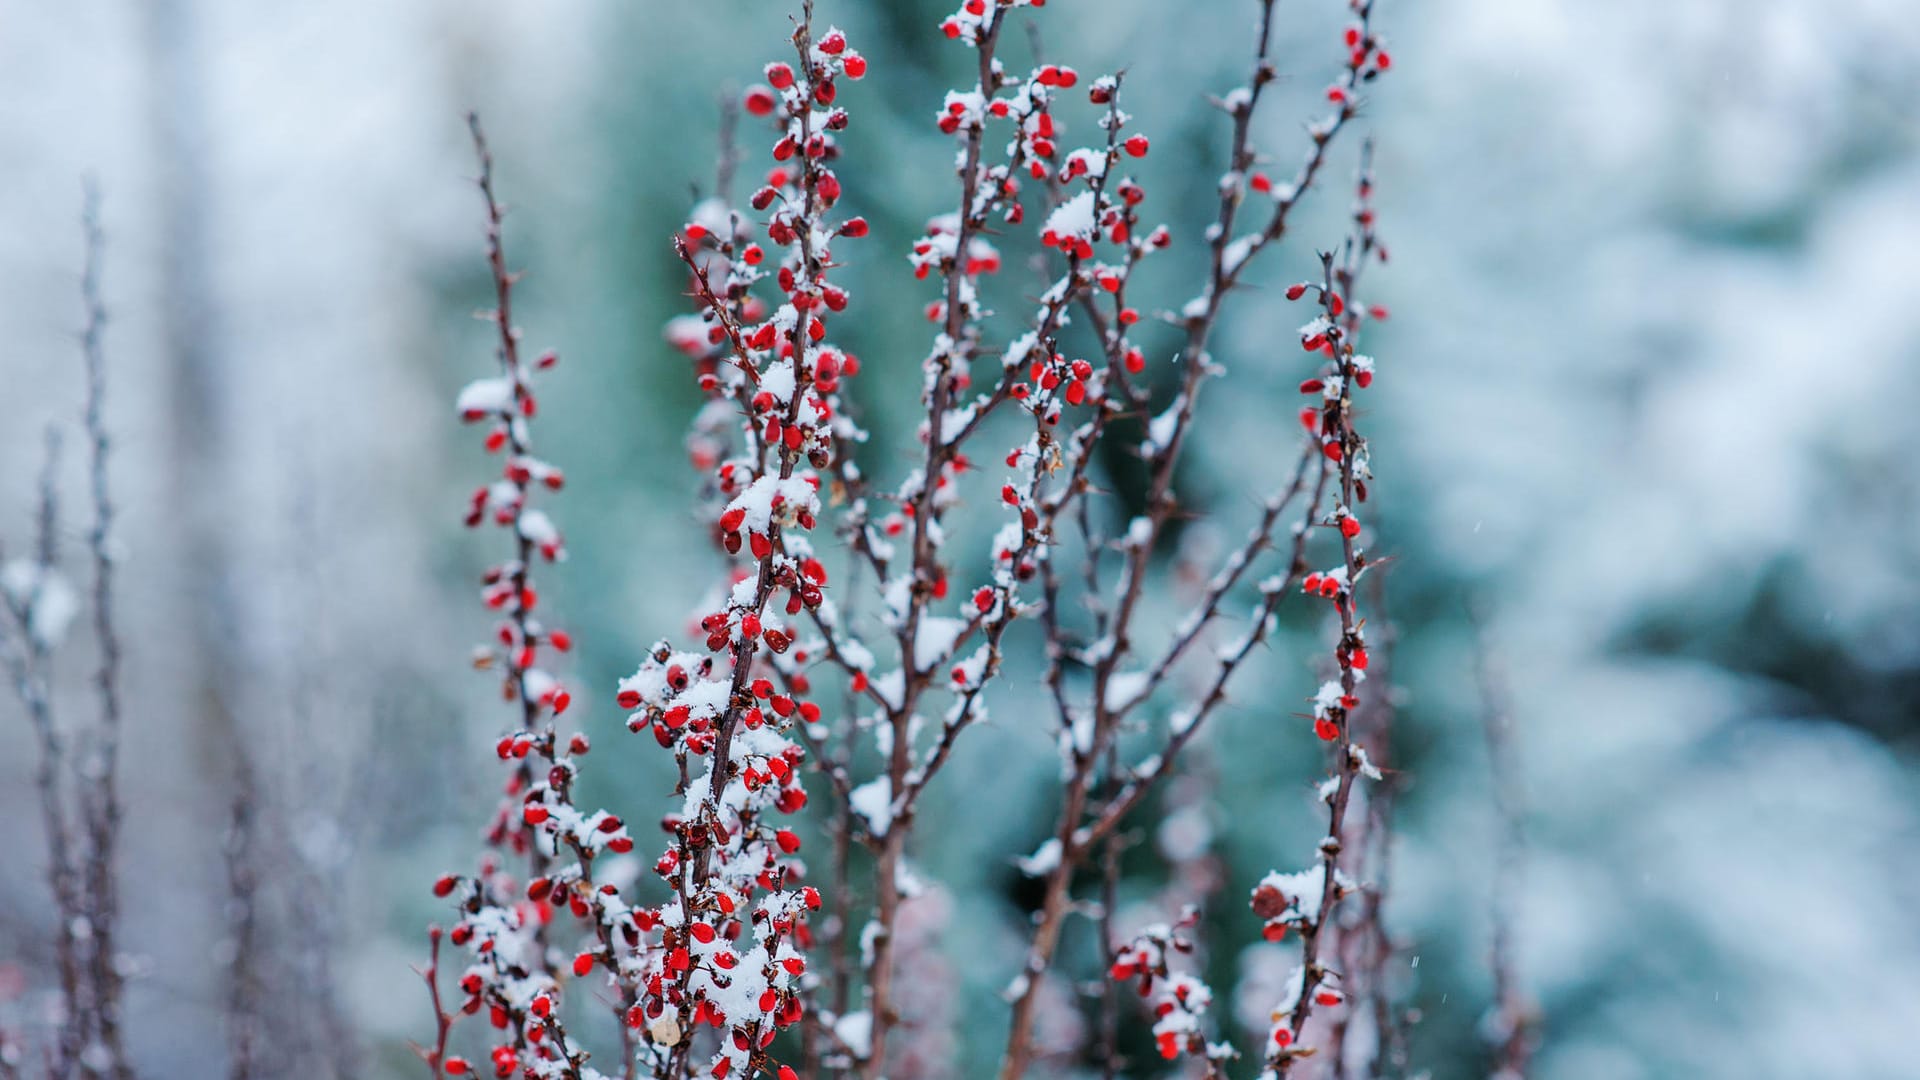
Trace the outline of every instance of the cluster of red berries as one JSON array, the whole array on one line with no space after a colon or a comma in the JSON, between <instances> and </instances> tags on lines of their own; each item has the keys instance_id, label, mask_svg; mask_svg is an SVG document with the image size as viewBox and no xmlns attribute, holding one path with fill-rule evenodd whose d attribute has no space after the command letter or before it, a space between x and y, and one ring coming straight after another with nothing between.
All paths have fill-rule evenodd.
<instances>
[{"instance_id":1,"label":"cluster of red berries","mask_svg":"<svg viewBox=\"0 0 1920 1080\"><path fill-rule=\"evenodd\" d=\"M1183 1053L1199 1055L1208 1053L1202 1022L1212 1002L1212 990L1195 976L1170 971L1170 955L1191 953L1194 946L1185 933L1198 922L1199 912L1189 906L1173 926L1157 925L1142 930L1131 943L1118 951L1107 974L1117 982L1135 982L1138 995L1150 1000L1156 1049L1165 1060L1173 1060Z\"/></svg>"}]
</instances>

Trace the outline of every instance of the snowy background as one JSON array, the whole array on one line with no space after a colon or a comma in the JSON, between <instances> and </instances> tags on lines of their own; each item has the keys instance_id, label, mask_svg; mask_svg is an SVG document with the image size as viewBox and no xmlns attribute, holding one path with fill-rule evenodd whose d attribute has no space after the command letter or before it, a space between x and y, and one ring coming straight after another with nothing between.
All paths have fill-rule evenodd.
<instances>
[{"instance_id":1,"label":"snowy background","mask_svg":"<svg viewBox=\"0 0 1920 1080\"><path fill-rule=\"evenodd\" d=\"M1488 893L1495 838L1466 608L1482 602L1515 699L1531 845L1518 915L1520 973L1545 1017L1544 1077L1910 1077L1920 964L1920 423L1920 24L1908 0L1382 1L1378 17L1397 60L1362 125L1377 136L1381 226L1394 260L1370 288L1395 314L1368 342L1383 367L1373 419L1408 770L1391 918L1414 956L1415 1058L1438 1078L1483 1075ZM458 527L462 496L487 468L446 405L455 387L488 369L479 211L461 116L471 106L488 118L511 216L509 253L527 269L519 322L565 358L544 397L545 449L570 475L556 508L574 552L545 589L582 641L575 697L609 745L589 797L646 821L665 792L658 757L621 740L610 688L651 640L678 630L713 565L690 517L681 435L697 396L659 327L683 305L667 237L712 169L716 96L784 49L788 6L771 0L334 0L0 0L0 542L25 547L45 425L68 429L66 556L80 570L78 207L85 174L105 191L106 285L130 700L125 883L135 1054L148 1076L197 1078L223 1071L224 827L241 753L265 793L281 1071L322 1076L348 1050L355 1075L419 1075L405 1048L432 1024L415 979L434 874L467 861L489 794L490 685L463 665L487 625L468 588L488 551ZM821 0L875 67L848 92L848 204L875 224L849 276L877 446L900 446L926 335L905 246L949 196L948 152L929 116L971 57L931 29L943 8L921 0ZM1009 862L1048 829L1050 749L1009 690L926 809L921 867L949 891L932 946L944 951L955 1077L984 1075L1000 1044L1000 1004L1028 886ZM1131 107L1156 146L1143 170L1154 211L1195 237L1223 148L1224 124L1203 102L1244 77L1249 1L1057 0L1041 16L1046 51L1087 71L1127 65ZM1314 750L1244 707L1218 725L1198 812L1162 846L1208 845L1226 876L1206 932L1216 986L1261 967L1242 899L1259 874L1312 848ZM1240 392L1217 394L1183 488L1232 537L1288 454L1299 360L1276 289L1240 297L1216 346ZM0 713L0 1017L28 1024L46 1000L46 903L25 725L9 697ZM1336 61L1340 3L1284 0L1263 144L1291 161L1308 107ZM1344 190L1311 198L1263 283L1292 281L1339 231ZM1282 640L1242 697L1297 699L1313 685L1304 651ZM62 657L63 710L85 714L85 642ZM1192 254L1156 269L1169 305L1190 293ZM1144 859L1129 892L1151 900L1157 871ZM327 970L338 1010L304 998ZM1343 187L1358 143L1346 143L1330 175Z\"/></svg>"}]
</instances>

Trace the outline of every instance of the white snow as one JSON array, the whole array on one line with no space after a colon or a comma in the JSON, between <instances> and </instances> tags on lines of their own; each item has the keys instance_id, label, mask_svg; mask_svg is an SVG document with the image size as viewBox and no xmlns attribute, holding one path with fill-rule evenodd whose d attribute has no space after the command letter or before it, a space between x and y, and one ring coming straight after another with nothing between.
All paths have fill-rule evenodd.
<instances>
[{"instance_id":1,"label":"white snow","mask_svg":"<svg viewBox=\"0 0 1920 1080\"><path fill-rule=\"evenodd\" d=\"M915 640L914 661L917 670L927 671L944 661L968 625L966 620L942 616L924 616L920 622Z\"/></svg>"},{"instance_id":2,"label":"white snow","mask_svg":"<svg viewBox=\"0 0 1920 1080\"><path fill-rule=\"evenodd\" d=\"M509 379L502 376L475 380L466 385L460 392L456 400L456 408L461 414L469 416L490 413L505 413L510 412L514 401L514 383Z\"/></svg>"},{"instance_id":3,"label":"white snow","mask_svg":"<svg viewBox=\"0 0 1920 1080\"><path fill-rule=\"evenodd\" d=\"M81 606L77 593L64 576L25 558L9 560L0 570L0 588L10 604L25 611L30 634L38 646L51 649L63 639Z\"/></svg>"},{"instance_id":4,"label":"white snow","mask_svg":"<svg viewBox=\"0 0 1920 1080\"><path fill-rule=\"evenodd\" d=\"M849 805L853 812L862 816L873 836L884 836L891 826L893 816L891 783L889 777L881 775L853 789L849 794Z\"/></svg>"},{"instance_id":5,"label":"white snow","mask_svg":"<svg viewBox=\"0 0 1920 1080\"><path fill-rule=\"evenodd\" d=\"M1016 864L1024 875L1036 878L1047 875L1059 866L1062 853L1062 846L1058 837L1051 837L1045 841L1031 854L1017 859Z\"/></svg>"},{"instance_id":6,"label":"white snow","mask_svg":"<svg viewBox=\"0 0 1920 1080\"><path fill-rule=\"evenodd\" d=\"M1058 238L1075 237L1090 239L1094 235L1096 222L1095 194L1088 190L1063 203L1050 214L1045 223L1043 232L1053 232Z\"/></svg>"}]
</instances>

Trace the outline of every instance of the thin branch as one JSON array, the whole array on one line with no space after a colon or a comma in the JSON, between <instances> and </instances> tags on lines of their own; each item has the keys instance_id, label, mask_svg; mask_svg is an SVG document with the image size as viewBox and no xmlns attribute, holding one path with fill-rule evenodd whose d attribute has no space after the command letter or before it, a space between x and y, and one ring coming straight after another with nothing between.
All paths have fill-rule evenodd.
<instances>
[{"instance_id":1,"label":"thin branch","mask_svg":"<svg viewBox=\"0 0 1920 1080\"><path fill-rule=\"evenodd\" d=\"M1489 904L1492 931L1489 959L1494 985L1494 1004L1488 1031L1494 1052L1494 1080L1526 1080L1536 1040L1537 1016L1519 986L1514 950L1525 857L1525 804L1513 719L1506 684L1482 620L1475 616L1475 670L1482 700L1482 726L1488 755L1493 805L1500 824L1500 838Z\"/></svg>"},{"instance_id":2,"label":"thin branch","mask_svg":"<svg viewBox=\"0 0 1920 1080\"><path fill-rule=\"evenodd\" d=\"M85 857L68 820L64 790L66 744L55 719L51 680L51 634L41 602L52 575L56 555L58 506L56 479L61 443L57 428L46 431L43 465L39 480L34 553L30 561L6 564L10 578L16 566L24 569L24 580L0 589L12 629L0 622L0 658L4 660L16 694L24 708L39 753L35 781L48 848L48 881L55 904L55 950L61 990L62 1015L56 1046L49 1049L48 1072L54 1078L67 1078L76 1066L93 1025L94 997L75 931L86 911L79 864Z\"/></svg>"},{"instance_id":3,"label":"thin branch","mask_svg":"<svg viewBox=\"0 0 1920 1080\"><path fill-rule=\"evenodd\" d=\"M94 520L86 538L93 569L93 625L101 663L95 680L100 704L100 720L83 774L87 782L82 790L89 835L86 872L92 940L91 954L101 1041L107 1052L108 1070L115 1080L126 1080L132 1075L123 1044L120 1013L124 987L117 954L119 896L115 863L122 812L118 787L118 766L123 712L120 691L121 646L114 619L114 506L110 495L108 462L111 444L104 415L107 381L103 338L108 319L101 286L104 245L98 189L90 182L86 187L83 221L86 254L82 285L86 316L82 337L87 386L84 423L89 445L89 479Z\"/></svg>"}]
</instances>

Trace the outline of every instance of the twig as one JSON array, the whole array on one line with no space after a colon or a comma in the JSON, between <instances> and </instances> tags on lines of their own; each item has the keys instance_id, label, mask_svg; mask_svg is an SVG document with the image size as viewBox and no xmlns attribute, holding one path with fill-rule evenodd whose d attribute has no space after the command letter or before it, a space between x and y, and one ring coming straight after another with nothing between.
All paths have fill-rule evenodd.
<instances>
[{"instance_id":1,"label":"twig","mask_svg":"<svg viewBox=\"0 0 1920 1080\"><path fill-rule=\"evenodd\" d=\"M428 1066L431 1074L437 1080L442 1074L443 1063L447 1060L448 1042L456 1017L443 1006L439 985L439 968L441 945L443 934L442 928L436 925L429 928L430 956L428 964L423 968L415 969L427 986L431 1006L434 1014L436 1031L434 1043L431 1048L415 1047L416 1051Z\"/></svg>"},{"instance_id":2,"label":"twig","mask_svg":"<svg viewBox=\"0 0 1920 1080\"><path fill-rule=\"evenodd\" d=\"M1488 755L1493 803L1501 827L1490 899L1491 942L1488 960L1494 981L1494 1003L1487 1030L1494 1052L1494 1080L1526 1080L1535 1044L1537 1017L1520 988L1515 961L1515 940L1525 855L1525 798L1521 788L1519 755L1507 688L1481 618L1475 615L1475 669L1482 699L1482 724Z\"/></svg>"},{"instance_id":3,"label":"twig","mask_svg":"<svg viewBox=\"0 0 1920 1080\"><path fill-rule=\"evenodd\" d=\"M230 1051L229 1080L250 1080L259 1065L263 987L259 951L261 931L259 883L256 865L254 814L257 798L255 778L250 763L243 757L239 768L223 851L228 885L228 919L232 943L227 1006Z\"/></svg>"},{"instance_id":4,"label":"twig","mask_svg":"<svg viewBox=\"0 0 1920 1080\"><path fill-rule=\"evenodd\" d=\"M1358 109L1357 88L1368 60L1355 49L1342 73L1343 92L1332 115L1310 128L1311 146L1291 186L1276 194L1274 213L1258 233L1235 239L1235 223L1256 156L1251 141L1251 123L1264 89L1277 75L1268 57L1274 6L1269 0L1261 5L1253 68L1246 86L1222 103L1234 121L1228 176L1221 185L1218 218L1212 227L1207 286L1184 313L1186 338L1178 358L1183 380L1170 412L1170 431L1152 441L1142 535L1130 535L1110 619L1103 619L1100 654L1093 663L1092 701L1094 754L1082 756L1070 781L1058 833L1063 858L1051 875L1032 939L999 1076L1001 1080L1018 1080L1027 1068L1037 985L1051 961L1072 873L1080 860L1170 768L1173 756L1223 698L1227 679L1263 634L1280 592L1269 590L1246 647L1229 655L1211 692L1183 729L1175 731L1164 754L1132 776L1091 827L1079 827L1090 763L1118 725L1108 690L1132 647L1131 628L1143 597L1150 556L1161 533L1176 512L1171 483L1193 421L1200 386L1215 369L1206 351L1226 297L1258 254L1283 236L1292 210L1317 177L1332 141ZM1061 666L1056 660L1050 675L1064 728L1073 726L1072 709L1059 689ZM1161 680L1192 640L1184 634L1155 672ZM1126 355L1114 331L1102 329L1111 361ZM1355 8L1364 35L1370 2ZM1126 704L1129 708L1153 693L1153 675L1146 689ZM1308 513L1318 506L1318 485Z\"/></svg>"},{"instance_id":5,"label":"twig","mask_svg":"<svg viewBox=\"0 0 1920 1080\"><path fill-rule=\"evenodd\" d=\"M84 422L89 444L89 479L94 518L87 540L93 567L93 619L101 663L96 678L100 707L100 721L84 774L88 782L82 790L90 840L87 857L87 889L91 905L92 957L101 1043L106 1048L109 1072L117 1080L127 1080L132 1074L123 1045L120 1014L123 986L116 946L119 904L115 860L122 811L118 789L118 767L122 712L120 692L121 647L114 619L114 507L110 496L108 470L110 440L105 421L106 374L103 338L108 319L101 288L104 239L99 218L101 196L90 181L85 190L83 221L86 255L82 287L87 315L82 337L87 380Z\"/></svg>"},{"instance_id":6,"label":"twig","mask_svg":"<svg viewBox=\"0 0 1920 1080\"><path fill-rule=\"evenodd\" d=\"M76 858L84 858L84 849L77 844L67 817L64 766L65 742L55 720L50 671L51 631L42 620L41 602L57 556L57 497L56 476L61 444L57 428L46 431L43 465L39 482L34 553L26 568L25 595L0 589L14 632L0 622L0 658L4 658L16 694L25 709L39 755L35 779L48 846L48 881L55 903L55 946L63 1012L56 1045L49 1050L48 1075L62 1079L72 1074L93 1024L94 1000L87 967L74 932L86 910Z\"/></svg>"}]
</instances>

